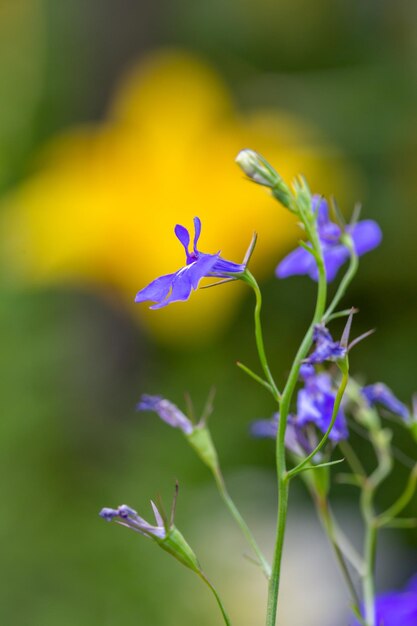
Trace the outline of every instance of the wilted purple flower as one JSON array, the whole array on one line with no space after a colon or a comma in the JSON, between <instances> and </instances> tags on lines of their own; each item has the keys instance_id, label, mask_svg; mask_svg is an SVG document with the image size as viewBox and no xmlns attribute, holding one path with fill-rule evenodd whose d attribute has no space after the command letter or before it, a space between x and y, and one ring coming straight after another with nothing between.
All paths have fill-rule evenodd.
<instances>
[{"instance_id":1,"label":"wilted purple flower","mask_svg":"<svg viewBox=\"0 0 417 626\"><path fill-rule=\"evenodd\" d=\"M99 514L103 519L110 522L114 520L119 524L127 527L143 535L159 539L164 539L168 533L162 517L155 504L151 501L152 508L155 516L156 526L151 525L138 515L136 511L126 505L120 505L117 509L105 508L102 509Z\"/></svg>"},{"instance_id":2,"label":"wilted purple flower","mask_svg":"<svg viewBox=\"0 0 417 626\"><path fill-rule=\"evenodd\" d=\"M375 604L376 614L376 624L379 626L416 626L417 622L417 576L414 576L403 591L394 592L390 592L377 596ZM359 622L355 620L351 623L351 626L359 626Z\"/></svg>"},{"instance_id":3,"label":"wilted purple flower","mask_svg":"<svg viewBox=\"0 0 417 626\"><path fill-rule=\"evenodd\" d=\"M191 434L194 428L191 422L180 410L177 406L160 396L153 396L144 394L139 402L136 406L137 410L144 411L153 411L157 413L160 418L174 428L178 428L183 431L184 434Z\"/></svg>"},{"instance_id":4,"label":"wilted purple flower","mask_svg":"<svg viewBox=\"0 0 417 626\"><path fill-rule=\"evenodd\" d=\"M380 404L390 411L406 420L410 419L410 412L407 406L397 399L391 390L383 383L378 383L369 385L362 388L361 393L370 405Z\"/></svg>"},{"instance_id":5,"label":"wilted purple flower","mask_svg":"<svg viewBox=\"0 0 417 626\"><path fill-rule=\"evenodd\" d=\"M200 280L205 277L213 277L226 278L235 277L244 272L246 266L222 259L219 252L215 254L208 254L200 252L196 247L201 233L201 220L196 216L194 220L194 239L192 252L189 251L190 235L187 229L180 225L175 225L175 234L185 249L186 257L186 265L174 273L161 276L153 281L147 286L138 292L135 299L136 303L147 301L156 302L150 309L157 309L177 301L184 301L188 299L192 290L197 289Z\"/></svg>"},{"instance_id":6,"label":"wilted purple flower","mask_svg":"<svg viewBox=\"0 0 417 626\"><path fill-rule=\"evenodd\" d=\"M310 364L321 363L325 361L336 361L345 357L347 352L347 347L343 346L338 341L334 341L328 329L324 325L318 324L314 327L313 340L315 344L315 349L305 360L305 362Z\"/></svg>"},{"instance_id":7,"label":"wilted purple flower","mask_svg":"<svg viewBox=\"0 0 417 626\"><path fill-rule=\"evenodd\" d=\"M317 212L318 232L323 254L326 271L327 281L331 282L336 276L340 268L349 258L349 249L341 242L342 230L338 225L330 220L327 201L318 195L314 195L312 202L313 211ZM318 273L315 258L307 251L300 247L293 251L282 260L275 271L278 278L284 278L294 275L309 275L313 280L318 280ZM361 256L378 246L382 238L382 234L380 228L374 220L364 220L346 227L346 232L351 236L357 256Z\"/></svg>"}]
</instances>

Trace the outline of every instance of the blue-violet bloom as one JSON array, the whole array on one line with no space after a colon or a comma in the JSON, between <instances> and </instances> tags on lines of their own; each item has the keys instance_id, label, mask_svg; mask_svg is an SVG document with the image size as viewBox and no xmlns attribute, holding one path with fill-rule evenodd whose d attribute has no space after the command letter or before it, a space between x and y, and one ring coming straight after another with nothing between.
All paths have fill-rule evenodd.
<instances>
[{"instance_id":1,"label":"blue-violet bloom","mask_svg":"<svg viewBox=\"0 0 417 626\"><path fill-rule=\"evenodd\" d=\"M215 254L208 254L198 251L197 246L201 231L201 220L196 216L194 220L194 233L193 250L189 252L190 235L186 227L176 224L175 229L175 234L185 249L186 259L186 265L176 272L159 277L137 293L135 300L136 303L147 301L156 302L149 308L157 309L177 301L184 301L188 299L192 290L196 290L200 281L203 277L236 278L245 271L245 264L239 264L222 259L219 252Z\"/></svg>"},{"instance_id":2,"label":"blue-violet bloom","mask_svg":"<svg viewBox=\"0 0 417 626\"><path fill-rule=\"evenodd\" d=\"M160 396L153 396L144 394L141 398L139 402L136 406L137 410L144 411L154 411L164 421L174 428L179 428L183 433L187 435L191 434L194 428L191 422L180 410L177 406Z\"/></svg>"},{"instance_id":3,"label":"blue-violet bloom","mask_svg":"<svg viewBox=\"0 0 417 626\"><path fill-rule=\"evenodd\" d=\"M383 383L378 383L369 385L362 388L361 393L371 407L378 403L390 411L406 420L410 419L410 412L407 406L397 399L391 390Z\"/></svg>"},{"instance_id":4,"label":"blue-violet bloom","mask_svg":"<svg viewBox=\"0 0 417 626\"><path fill-rule=\"evenodd\" d=\"M314 195L312 201L313 211L317 213L318 233L323 252L327 281L331 282L336 276L340 268L349 258L350 254L348 248L341 242L342 230L340 226L330 220L327 201L318 195ZM300 247L288 254L279 264L276 269L277 278L284 278L294 275L307 275L317 281L318 273L315 259L308 251ZM380 228L374 220L362 220L353 225L346 226L346 231L352 239L356 254L361 256L378 246L382 238L382 234Z\"/></svg>"},{"instance_id":5,"label":"blue-violet bloom","mask_svg":"<svg viewBox=\"0 0 417 626\"><path fill-rule=\"evenodd\" d=\"M297 413L288 416L285 440L286 447L291 451L300 456L310 453L316 446L318 442L315 433L311 428L312 424L325 434L331 422L336 395L331 376L327 373L316 373L314 367L309 364L303 364L300 369L300 376L305 385L299 391L297 397ZM251 435L260 438L275 438L277 433L279 416L277 412L270 420L257 420L251 426ZM329 436L330 440L336 443L348 437L348 430L342 405L339 410L334 424Z\"/></svg>"},{"instance_id":6,"label":"blue-violet bloom","mask_svg":"<svg viewBox=\"0 0 417 626\"><path fill-rule=\"evenodd\" d=\"M151 525L138 515L138 513L127 505L120 505L117 509L105 508L102 509L99 514L103 519L109 522L114 520L119 524L129 528L145 536L160 539L164 539L168 533L162 517L155 504L151 501L152 507L157 525Z\"/></svg>"},{"instance_id":7,"label":"blue-violet bloom","mask_svg":"<svg viewBox=\"0 0 417 626\"><path fill-rule=\"evenodd\" d=\"M314 364L326 361L335 361L345 358L347 351L347 347L342 346L341 342L334 341L328 329L323 324L318 324L314 326L313 337L313 341L315 344L315 350L305 359L305 363Z\"/></svg>"},{"instance_id":8,"label":"blue-violet bloom","mask_svg":"<svg viewBox=\"0 0 417 626\"><path fill-rule=\"evenodd\" d=\"M416 626L417 622L417 576L414 576L404 590L400 591L383 593L377 596L375 601L376 617L376 625L387 626ZM359 622L355 619L350 626L359 626Z\"/></svg>"}]
</instances>

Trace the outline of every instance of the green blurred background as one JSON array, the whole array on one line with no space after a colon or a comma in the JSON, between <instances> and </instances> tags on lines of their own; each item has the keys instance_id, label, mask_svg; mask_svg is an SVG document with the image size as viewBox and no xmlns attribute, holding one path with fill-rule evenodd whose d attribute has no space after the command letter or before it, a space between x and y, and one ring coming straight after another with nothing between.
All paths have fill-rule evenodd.
<instances>
[{"instance_id":1,"label":"green blurred background","mask_svg":"<svg viewBox=\"0 0 417 626\"><path fill-rule=\"evenodd\" d=\"M221 506L208 474L179 436L155 417L134 412L141 392L161 394L182 406L188 390L199 412L212 385L217 389L212 428L231 490L266 551L273 547L275 495L272 443L249 440L249 421L273 413L272 401L234 367L237 359L257 366L252 333L252 296L232 285L194 295L196 301L149 313L131 304L136 291L160 273L171 272L183 262L172 236L173 223L201 214L208 233L203 249L241 255L258 220L261 234L255 261L265 294L265 334L274 371L281 383L312 311L315 286L302 277L278 283L272 269L297 240L295 226L261 189L247 185L232 160L245 145L263 151L286 176L304 171L316 192L334 193L347 215L358 198L364 203L364 215L378 220L384 232L383 246L364 260L345 304L360 307L354 334L375 326L379 332L355 350L351 368L369 382L384 380L406 403L417 386L415 373L417 290L417 264L415 259L417 135L417 4L408 1L256 0L176 0L147 3L136 0L0 0L0 215L1 225L0 490L3 505L0 520L1 555L0 616L6 626L214 625L221 622L213 602L198 580L145 539L98 519L99 508L127 502L148 518L150 498L160 493L168 503L176 477L180 483L177 523L194 547L210 577L221 587L232 617L241 626L262 625L266 587L256 568L241 556L247 549ZM345 626L347 598L301 485L292 497L284 582L282 626ZM400 584L417 568L415 531L385 537L377 576L381 590ZM361 539L354 491L338 487L334 494L342 522ZM406 478L406 468L398 465L382 497L387 498ZM412 459L416 448L398 432L398 443ZM369 453L366 443L356 436L353 442L364 455Z\"/></svg>"}]
</instances>

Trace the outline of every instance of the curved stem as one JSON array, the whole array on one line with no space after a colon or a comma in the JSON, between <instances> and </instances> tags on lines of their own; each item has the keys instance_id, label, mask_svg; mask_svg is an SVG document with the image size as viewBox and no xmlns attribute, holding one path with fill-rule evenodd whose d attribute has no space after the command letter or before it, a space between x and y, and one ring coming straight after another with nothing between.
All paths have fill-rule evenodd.
<instances>
[{"instance_id":1,"label":"curved stem","mask_svg":"<svg viewBox=\"0 0 417 626\"><path fill-rule=\"evenodd\" d=\"M212 592L214 596L222 614L226 626L231 626L231 622L219 595L216 589L201 570L199 573L200 578L202 579Z\"/></svg>"},{"instance_id":2,"label":"curved stem","mask_svg":"<svg viewBox=\"0 0 417 626\"><path fill-rule=\"evenodd\" d=\"M387 509L377 517L377 522L379 526L381 526L391 522L407 505L411 500L414 495L417 483L417 463L412 470L407 484L403 492L397 500Z\"/></svg>"},{"instance_id":3,"label":"curved stem","mask_svg":"<svg viewBox=\"0 0 417 626\"><path fill-rule=\"evenodd\" d=\"M245 521L234 503L228 492L222 475L219 468L217 471L213 473L219 492L224 502L237 523L246 539L252 548L258 559L262 569L268 580L271 574L271 569L270 565L263 554Z\"/></svg>"},{"instance_id":4,"label":"curved stem","mask_svg":"<svg viewBox=\"0 0 417 626\"><path fill-rule=\"evenodd\" d=\"M280 393L271 372L266 355L261 324L260 316L262 305L262 295L257 281L247 268L241 279L251 286L255 294L256 301L254 313L255 331L255 339L260 362L264 373L276 401L279 401L280 397Z\"/></svg>"},{"instance_id":5,"label":"curved stem","mask_svg":"<svg viewBox=\"0 0 417 626\"><path fill-rule=\"evenodd\" d=\"M341 237L341 242L348 248L350 255L350 260L348 269L343 277L335 294L321 321L325 324L329 319L341 300L357 271L359 263L352 238L346 233Z\"/></svg>"}]
</instances>

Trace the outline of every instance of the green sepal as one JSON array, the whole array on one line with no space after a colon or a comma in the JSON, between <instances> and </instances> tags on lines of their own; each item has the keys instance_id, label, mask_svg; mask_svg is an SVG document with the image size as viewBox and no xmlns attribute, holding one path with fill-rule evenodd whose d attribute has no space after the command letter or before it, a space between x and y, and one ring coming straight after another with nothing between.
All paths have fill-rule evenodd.
<instances>
[{"instance_id":1,"label":"green sepal","mask_svg":"<svg viewBox=\"0 0 417 626\"><path fill-rule=\"evenodd\" d=\"M202 461L213 471L217 470L219 466L218 456L208 428L204 425L197 425L190 434L186 434L185 436Z\"/></svg>"},{"instance_id":2,"label":"green sepal","mask_svg":"<svg viewBox=\"0 0 417 626\"><path fill-rule=\"evenodd\" d=\"M192 549L186 541L181 532L173 525L167 532L166 537L162 539L155 537L153 537L161 548L176 558L180 562L188 568L197 573L201 572L200 566L196 556Z\"/></svg>"}]
</instances>

